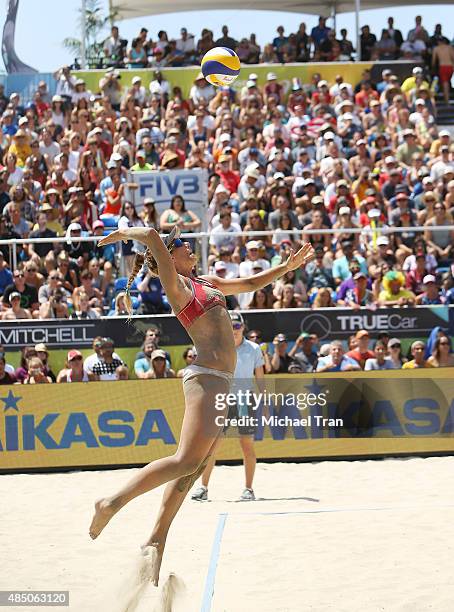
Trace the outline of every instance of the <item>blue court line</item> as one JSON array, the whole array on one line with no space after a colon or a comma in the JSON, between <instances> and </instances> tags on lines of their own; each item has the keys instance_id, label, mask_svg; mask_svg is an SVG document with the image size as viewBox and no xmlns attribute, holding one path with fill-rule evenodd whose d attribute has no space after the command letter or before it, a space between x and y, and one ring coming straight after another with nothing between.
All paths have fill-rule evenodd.
<instances>
[{"instance_id":1,"label":"blue court line","mask_svg":"<svg viewBox=\"0 0 454 612\"><path fill-rule=\"evenodd\" d=\"M219 514L217 527L212 547L210 560L205 585L204 593L201 608L201 612L210 612L214 590L216 574L220 551L220 547L227 518L228 513ZM408 505L406 506L372 507L342 508L311 509L303 511L262 512L239 512L229 513L233 516L255 516L259 515L264 516L314 514L325 513L359 512L370 511L382 511L415 509L415 505ZM420 507L417 510L448 508L453 508L454 504L444 504L440 505Z\"/></svg>"},{"instance_id":2,"label":"blue court line","mask_svg":"<svg viewBox=\"0 0 454 612\"><path fill-rule=\"evenodd\" d=\"M206 579L204 593L201 608L201 612L210 612L212 600L214 592L214 586L216 573L220 550L221 542L228 513L219 514L217 527L212 547L210 560Z\"/></svg>"}]
</instances>

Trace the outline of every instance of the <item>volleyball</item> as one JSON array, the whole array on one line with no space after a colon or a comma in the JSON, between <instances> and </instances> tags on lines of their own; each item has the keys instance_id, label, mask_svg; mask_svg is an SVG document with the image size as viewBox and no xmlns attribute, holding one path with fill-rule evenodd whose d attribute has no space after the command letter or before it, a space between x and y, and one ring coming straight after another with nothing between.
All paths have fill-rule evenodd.
<instances>
[{"instance_id":1,"label":"volleyball","mask_svg":"<svg viewBox=\"0 0 454 612\"><path fill-rule=\"evenodd\" d=\"M240 72L240 60L234 51L226 47L217 47L208 51L203 58L201 62L201 70L206 80L214 86L228 86L237 78Z\"/></svg>"}]
</instances>

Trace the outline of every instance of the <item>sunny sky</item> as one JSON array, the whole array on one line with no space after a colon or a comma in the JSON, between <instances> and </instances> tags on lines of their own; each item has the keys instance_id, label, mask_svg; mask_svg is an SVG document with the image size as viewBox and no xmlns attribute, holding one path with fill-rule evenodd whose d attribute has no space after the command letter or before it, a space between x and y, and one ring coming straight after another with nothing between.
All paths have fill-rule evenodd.
<instances>
[{"instance_id":1,"label":"sunny sky","mask_svg":"<svg viewBox=\"0 0 454 612\"><path fill-rule=\"evenodd\" d=\"M80 5L80 0L66 0L59 2L52 0L19 0L19 10L16 31L16 51L21 60L43 72L51 72L63 64L72 63L73 57L62 47L62 40L66 37L77 37L77 10ZM167 31L169 37L179 38L180 27L183 25L198 38L202 27L207 27L213 30L215 38L221 35L222 24L228 24L231 35L237 39L255 32L261 45L272 40L278 25L283 25L287 33L295 31L300 21L305 21L309 30L317 23L317 17L312 15L264 11L235 11L209 11L162 15L125 21L119 24L121 36L130 40L139 30L141 26L146 26L152 38L156 38L157 32L162 29ZM368 11L362 11L360 25L369 24L373 32L379 36L388 16L394 15L396 27L402 30L405 36L414 23L414 16L420 13L423 17L423 23L431 35L435 24L441 22L446 35L452 40L454 35L454 5L436 5L427 3L426 5ZM340 14L337 19L337 31L346 26L351 40L355 42L354 27L354 14ZM3 29L6 0L1 3L0 20ZM108 0L103 0L106 7Z\"/></svg>"}]
</instances>

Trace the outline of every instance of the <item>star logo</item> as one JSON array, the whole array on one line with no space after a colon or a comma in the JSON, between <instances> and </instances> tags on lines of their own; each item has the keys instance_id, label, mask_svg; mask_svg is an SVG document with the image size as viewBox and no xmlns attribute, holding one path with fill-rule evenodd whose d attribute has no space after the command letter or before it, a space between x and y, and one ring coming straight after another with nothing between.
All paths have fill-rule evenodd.
<instances>
[{"instance_id":1,"label":"star logo","mask_svg":"<svg viewBox=\"0 0 454 612\"><path fill-rule=\"evenodd\" d=\"M305 388L309 390L309 392L318 395L321 393L324 387L318 384L317 380L313 379L313 382L309 385L305 385Z\"/></svg>"},{"instance_id":2,"label":"star logo","mask_svg":"<svg viewBox=\"0 0 454 612\"><path fill-rule=\"evenodd\" d=\"M4 412L5 412L9 409L15 409L13 410L19 411L17 404L22 398L18 396L16 397L10 389L7 396L5 397L1 397L0 400L5 404L4 408Z\"/></svg>"}]
</instances>

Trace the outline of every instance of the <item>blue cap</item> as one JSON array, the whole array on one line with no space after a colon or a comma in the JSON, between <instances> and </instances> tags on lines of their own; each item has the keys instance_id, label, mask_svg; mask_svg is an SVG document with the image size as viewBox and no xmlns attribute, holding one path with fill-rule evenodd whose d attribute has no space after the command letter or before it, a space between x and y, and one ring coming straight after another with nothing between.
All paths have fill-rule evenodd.
<instances>
[{"instance_id":1,"label":"blue cap","mask_svg":"<svg viewBox=\"0 0 454 612\"><path fill-rule=\"evenodd\" d=\"M258 148L255 147L251 147L249 152L251 153L249 154L258 154Z\"/></svg>"}]
</instances>

